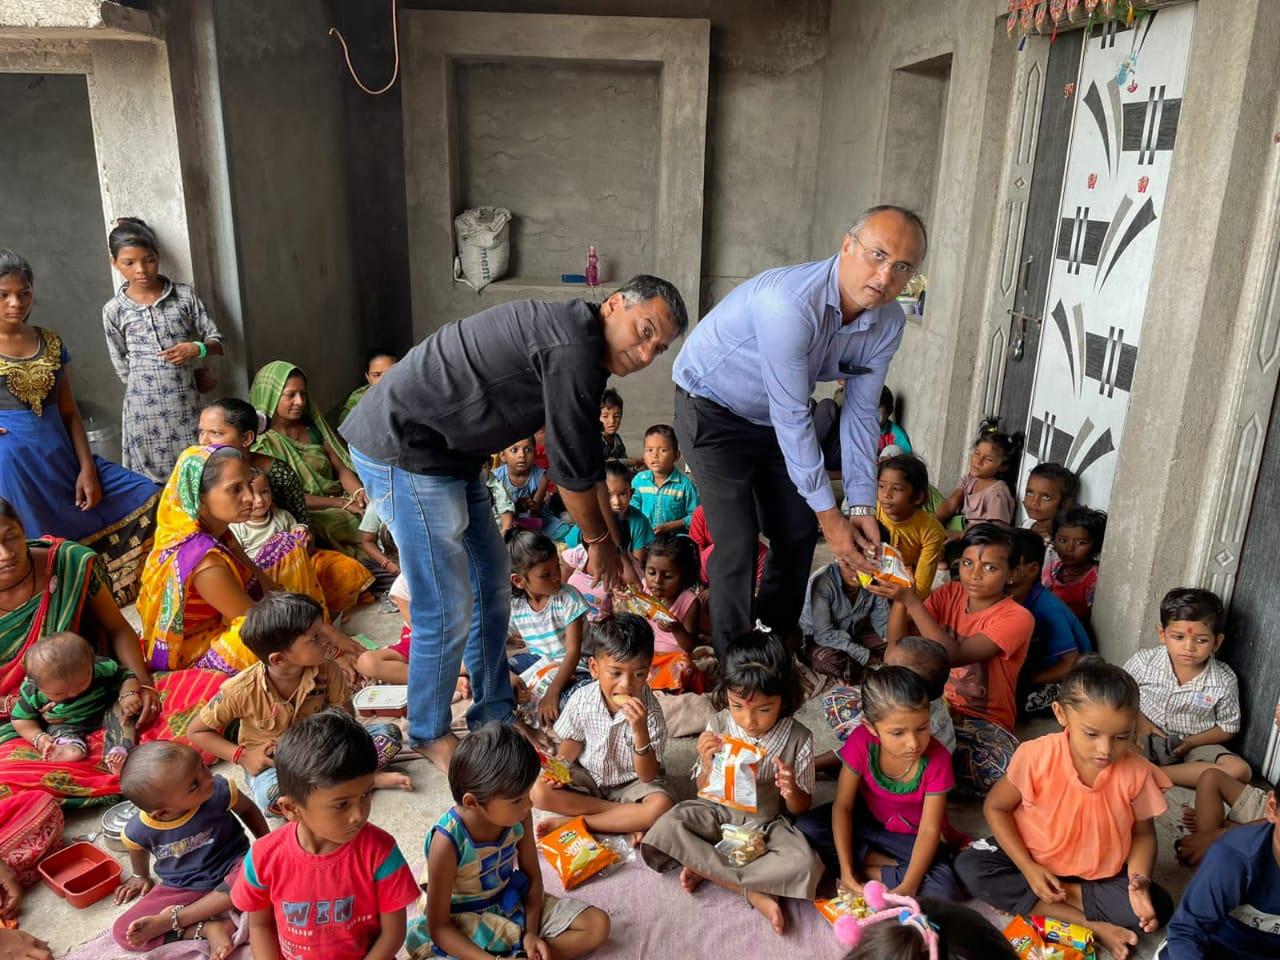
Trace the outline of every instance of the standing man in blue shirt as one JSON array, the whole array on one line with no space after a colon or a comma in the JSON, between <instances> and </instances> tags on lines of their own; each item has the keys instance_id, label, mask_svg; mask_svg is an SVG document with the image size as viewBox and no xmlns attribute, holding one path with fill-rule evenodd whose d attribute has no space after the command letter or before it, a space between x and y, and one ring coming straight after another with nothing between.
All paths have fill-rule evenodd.
<instances>
[{"instance_id":1,"label":"standing man in blue shirt","mask_svg":"<svg viewBox=\"0 0 1280 960\"><path fill-rule=\"evenodd\" d=\"M916 272L928 248L925 228L917 214L897 206L875 206L862 214L844 238L839 254L825 260L769 270L739 285L700 322L689 337L674 366L676 433L697 483L716 550L708 565L713 642L721 654L759 618L782 636L795 629L802 606L819 527L837 560L849 566L871 571L868 555L879 551L875 465L880 434L879 399L889 365L902 339L905 318L895 299ZM809 400L817 381L847 381L840 431L847 518L836 507L813 422ZM771 547L752 610L757 535L763 531Z\"/></svg>"}]
</instances>

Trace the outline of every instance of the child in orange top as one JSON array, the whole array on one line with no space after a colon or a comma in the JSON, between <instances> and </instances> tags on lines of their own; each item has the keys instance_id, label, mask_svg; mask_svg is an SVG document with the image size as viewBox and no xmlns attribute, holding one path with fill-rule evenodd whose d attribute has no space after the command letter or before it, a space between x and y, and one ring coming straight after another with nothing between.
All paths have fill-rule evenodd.
<instances>
[{"instance_id":1,"label":"child in orange top","mask_svg":"<svg viewBox=\"0 0 1280 960\"><path fill-rule=\"evenodd\" d=\"M901 555L905 565L914 570L916 591L923 600L932 590L937 566L942 557L947 538L943 527L933 515L924 510L923 506L929 495L928 471L923 461L909 453L883 459L878 463L877 518L889 533L889 542Z\"/></svg>"},{"instance_id":2,"label":"child in orange top","mask_svg":"<svg viewBox=\"0 0 1280 960\"><path fill-rule=\"evenodd\" d=\"M1043 915L1092 928L1098 941L1118 960L1125 960L1141 935L1163 927L1173 912L1172 897L1149 878L1158 851L1153 819L1168 809L1163 794L1173 784L1159 769L1132 750L1140 705L1137 684L1120 668L1092 655L1082 658L1062 682L1054 713L1065 731L1026 742L1017 749L1006 775L990 792L983 810L994 837L978 841L957 858L956 869L966 886L999 909L1015 913Z\"/></svg>"}]
</instances>

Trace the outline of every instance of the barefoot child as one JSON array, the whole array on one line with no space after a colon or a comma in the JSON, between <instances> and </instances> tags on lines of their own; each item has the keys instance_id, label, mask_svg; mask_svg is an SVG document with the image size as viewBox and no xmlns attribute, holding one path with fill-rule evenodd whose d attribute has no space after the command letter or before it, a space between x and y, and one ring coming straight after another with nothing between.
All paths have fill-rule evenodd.
<instances>
[{"instance_id":1,"label":"barefoot child","mask_svg":"<svg viewBox=\"0 0 1280 960\"><path fill-rule=\"evenodd\" d=\"M676 466L681 454L674 428L666 424L656 424L647 429L644 440L644 462L647 469L638 472L632 481L631 506L645 515L656 535L665 532L688 532L691 515L699 504L698 492L691 478Z\"/></svg>"},{"instance_id":2,"label":"barefoot child","mask_svg":"<svg viewBox=\"0 0 1280 960\"><path fill-rule=\"evenodd\" d=\"M1246 762L1223 746L1240 732L1241 711L1237 678L1231 668L1214 656L1224 641L1225 610L1221 601L1213 592L1194 588L1176 588L1165 595L1160 608L1159 646L1140 650L1125 663L1125 669L1136 681L1140 691L1139 746L1177 785L1194 788L1201 774L1217 768L1243 783L1248 783L1253 773Z\"/></svg>"},{"instance_id":3,"label":"barefoot child","mask_svg":"<svg viewBox=\"0 0 1280 960\"><path fill-rule=\"evenodd\" d=\"M872 653L882 651L887 632L890 610L889 601L864 589L855 570L836 559L809 577L799 624L805 643L805 655L814 670L841 683L856 683L871 660Z\"/></svg>"},{"instance_id":4,"label":"barefoot child","mask_svg":"<svg viewBox=\"0 0 1280 960\"><path fill-rule=\"evenodd\" d=\"M282 736L275 753L282 811L289 823L254 843L232 888L233 906L248 914L250 948L254 960L313 957L329 960L394 960L404 943L407 907L419 892L399 847L388 833L368 822L379 753L367 731L348 715L328 709L294 724Z\"/></svg>"},{"instance_id":5,"label":"barefoot child","mask_svg":"<svg viewBox=\"0 0 1280 960\"><path fill-rule=\"evenodd\" d=\"M610 925L607 913L573 899L545 894L532 825L530 791L541 776L537 751L512 727L493 722L462 740L449 763L449 786L455 803L432 828L425 841L426 867L422 880L423 916L413 921L405 943L413 960L442 956L473 960L494 956L522 955L541 960L570 960L596 949L607 939Z\"/></svg>"},{"instance_id":6,"label":"barefoot child","mask_svg":"<svg viewBox=\"0 0 1280 960\"><path fill-rule=\"evenodd\" d=\"M568 528L547 507L549 476L545 468L535 463L535 441L532 436L517 441L499 452L500 464L494 473L514 504L517 526L544 532L547 536L557 538Z\"/></svg>"},{"instance_id":7,"label":"barefoot child","mask_svg":"<svg viewBox=\"0 0 1280 960\"><path fill-rule=\"evenodd\" d=\"M562 787L540 780L531 788L534 807L561 815L537 823L539 837L557 828L568 819L583 815L591 831L641 835L675 804L662 777L662 759L667 733L665 718L647 682L653 659L653 634L645 620L633 614L621 614L604 619L593 628L589 666L594 682L576 690L553 728L560 743L556 754L570 765L572 782Z\"/></svg>"},{"instance_id":8,"label":"barefoot child","mask_svg":"<svg viewBox=\"0 0 1280 960\"><path fill-rule=\"evenodd\" d=\"M590 681L583 654L584 625L589 609L581 594L573 587L563 583L560 563L555 544L546 536L533 530L517 529L506 536L511 571L510 635L522 639L529 652L512 656L508 662L512 672L518 675L531 668L540 657L558 664L558 671L536 706L539 724L544 728L552 726L572 692Z\"/></svg>"},{"instance_id":9,"label":"barefoot child","mask_svg":"<svg viewBox=\"0 0 1280 960\"><path fill-rule=\"evenodd\" d=\"M1244 825L1213 845L1190 883L1168 926L1167 939L1158 956L1167 960L1199 960L1206 957L1230 958L1280 956L1280 837L1280 810L1275 789L1266 793L1263 822Z\"/></svg>"},{"instance_id":10,"label":"barefoot child","mask_svg":"<svg viewBox=\"0 0 1280 960\"><path fill-rule=\"evenodd\" d=\"M311 598L300 594L278 593L269 595L247 612L241 630L241 640L260 660L225 683L212 700L193 719L187 732L194 746L244 768L255 801L265 813L280 816L281 785L273 754L281 737L296 723L331 706L350 712L350 692L345 676L329 655L328 646L320 632L323 622L321 607ZM399 728L388 722L370 730L377 747L380 768L400 751L401 737ZM376 787L412 790L412 784L405 774L379 771L373 780ZM222 733L234 719L240 720L236 744L225 739Z\"/></svg>"},{"instance_id":11,"label":"barefoot child","mask_svg":"<svg viewBox=\"0 0 1280 960\"><path fill-rule=\"evenodd\" d=\"M87 641L76 634L62 631L40 639L27 651L23 663L26 674L11 713L12 728L41 753L43 759L55 763L72 763L88 757L87 736L99 729L104 729L103 763L110 772L118 775L136 740L135 720L141 708L140 682L134 674L109 658L96 656Z\"/></svg>"},{"instance_id":12,"label":"barefoot child","mask_svg":"<svg viewBox=\"0 0 1280 960\"><path fill-rule=\"evenodd\" d=\"M681 864L680 885L691 894L705 879L741 897L763 915L778 935L785 930L785 917L779 897L812 900L823 868L820 861L791 819L809 810L815 781L811 732L792 716L804 699L790 654L777 636L757 631L739 638L725 653L716 698L721 709L698 740L699 761L695 767L698 789L705 792L712 780L713 768L721 769L729 754L745 742L758 748L753 772L754 797L752 813L701 797L678 804L649 830L640 848L646 864L661 872ZM724 824L749 825L763 832L768 853L741 866L729 866L714 849ZM744 776L749 768L735 766Z\"/></svg>"},{"instance_id":13,"label":"barefoot child","mask_svg":"<svg viewBox=\"0 0 1280 960\"><path fill-rule=\"evenodd\" d=\"M172 741L142 744L130 756L121 775L121 791L140 811L125 825L122 840L129 853L133 875L116 890L115 903L122 904L141 897L112 927L117 946L133 952L149 952L164 943L180 940L207 940L211 960L221 960L231 952L234 925L227 916L232 908L230 886L250 846L243 828L262 838L269 828L259 808L221 775L212 775L195 749ZM159 883L151 879L152 857Z\"/></svg>"},{"instance_id":14,"label":"barefoot child","mask_svg":"<svg viewBox=\"0 0 1280 960\"><path fill-rule=\"evenodd\" d=\"M950 754L931 737L930 699L924 679L902 666L887 666L869 673L862 684L863 723L853 731L839 753L843 762L834 803L800 816L797 824L842 889L860 895L867 880L878 880L897 894L914 897L919 892L949 900L963 899L952 865L950 851L941 840L948 792L954 784Z\"/></svg>"},{"instance_id":15,"label":"barefoot child","mask_svg":"<svg viewBox=\"0 0 1280 960\"><path fill-rule=\"evenodd\" d=\"M1182 822L1192 833L1176 842L1178 860L1185 865L1194 866L1199 864L1210 846L1232 828L1261 822L1264 818L1269 790L1243 783L1223 770L1215 767L1202 773L1196 783L1195 808L1183 807ZM1275 712L1275 724L1280 730L1280 703Z\"/></svg>"},{"instance_id":16,"label":"barefoot child","mask_svg":"<svg viewBox=\"0 0 1280 960\"><path fill-rule=\"evenodd\" d=\"M957 857L956 869L966 887L997 908L1008 912L1046 916L1090 927L1101 944L1118 960L1125 960L1143 932L1150 934L1165 924L1174 910L1171 896L1149 878L1158 852L1154 819L1168 808L1163 794L1172 784L1160 770L1131 750L1139 703L1137 686L1123 670L1093 655L1081 659L1062 682L1053 714L1065 730L1021 744L1005 776L992 789L983 808L994 837L976 842Z\"/></svg>"}]
</instances>

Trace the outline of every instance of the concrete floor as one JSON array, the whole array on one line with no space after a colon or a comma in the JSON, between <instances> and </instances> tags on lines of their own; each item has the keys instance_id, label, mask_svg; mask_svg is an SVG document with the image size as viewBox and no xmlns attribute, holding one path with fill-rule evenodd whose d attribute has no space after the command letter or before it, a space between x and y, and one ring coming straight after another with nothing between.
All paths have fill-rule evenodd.
<instances>
[{"instance_id":1,"label":"concrete floor","mask_svg":"<svg viewBox=\"0 0 1280 960\"><path fill-rule=\"evenodd\" d=\"M419 864L426 831L451 802L446 778L425 760L415 759L396 766L411 776L415 792L379 792L374 799L372 821L394 835L411 864ZM28 890L21 917L23 928L48 941L56 956L108 929L123 908L117 908L109 897L84 910L74 910L40 883ZM1173 862L1172 845L1177 836L1176 812L1192 798L1191 792L1177 788L1169 794L1170 811L1157 822L1161 852L1153 878L1179 897L1188 874ZM380 643L389 644L398 639L400 626L397 615L381 602L362 607L346 618L342 626L349 633L360 632ZM839 746L822 715L820 702L813 700L798 715L814 733L818 752ZM694 737L671 742L666 755L667 767L677 781L687 776L694 758ZM955 802L950 806L955 827L976 837L986 835L980 804ZM102 808L91 811L68 811L66 838L97 831ZM834 794L834 782L820 780L814 802L829 803ZM1146 938L1136 957L1152 957L1161 940L1158 935ZM238 776L231 764L219 763L214 771L233 779ZM1026 737L1050 731L1051 723L1019 731ZM820 544L815 566L830 560L824 545ZM127 873L129 869L127 855L117 854ZM136 622L132 608L125 613Z\"/></svg>"}]
</instances>

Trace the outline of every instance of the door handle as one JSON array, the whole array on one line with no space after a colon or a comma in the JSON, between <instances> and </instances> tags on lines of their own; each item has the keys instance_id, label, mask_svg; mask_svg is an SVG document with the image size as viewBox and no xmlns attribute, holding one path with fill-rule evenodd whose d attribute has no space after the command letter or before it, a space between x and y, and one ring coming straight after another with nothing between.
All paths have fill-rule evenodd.
<instances>
[{"instance_id":1,"label":"door handle","mask_svg":"<svg viewBox=\"0 0 1280 960\"><path fill-rule=\"evenodd\" d=\"M1042 318L1011 309L1007 312L1018 325L1017 333L1013 336L1010 346L1010 358L1014 363L1022 360L1024 355L1027 324L1031 322L1040 323Z\"/></svg>"},{"instance_id":2,"label":"door handle","mask_svg":"<svg viewBox=\"0 0 1280 960\"><path fill-rule=\"evenodd\" d=\"M1033 255L1028 255L1026 259L1021 266L1018 284L1018 290L1023 293L1026 292L1029 269L1034 259Z\"/></svg>"}]
</instances>

